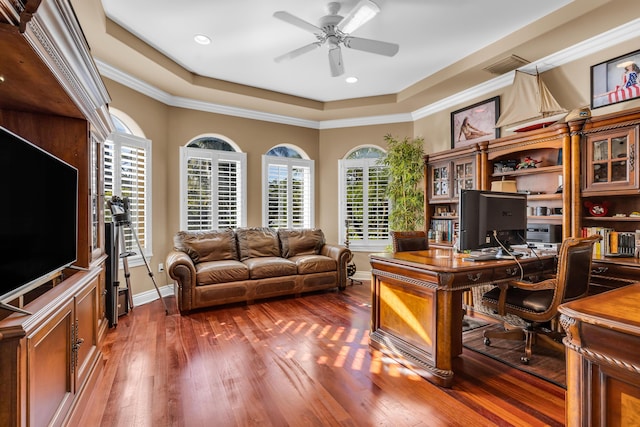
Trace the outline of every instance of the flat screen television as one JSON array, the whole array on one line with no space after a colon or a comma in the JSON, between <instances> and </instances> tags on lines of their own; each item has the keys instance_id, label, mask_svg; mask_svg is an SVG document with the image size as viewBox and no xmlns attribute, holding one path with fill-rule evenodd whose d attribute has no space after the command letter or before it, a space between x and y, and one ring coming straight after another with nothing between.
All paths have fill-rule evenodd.
<instances>
[{"instance_id":1,"label":"flat screen television","mask_svg":"<svg viewBox=\"0 0 640 427\"><path fill-rule=\"evenodd\" d=\"M77 260L77 245L78 173L77 169L5 128L0 127L0 182L2 186L2 206L0 210L0 307L11 310L26 312L15 305L9 304L28 291L46 282Z\"/></svg>"},{"instance_id":2,"label":"flat screen television","mask_svg":"<svg viewBox=\"0 0 640 427\"><path fill-rule=\"evenodd\" d=\"M496 248L496 257L512 257L511 250L511 245L526 244L527 216L527 194L517 193L476 190L461 190L459 204L459 249L465 251L481 250L487 248Z\"/></svg>"}]
</instances>

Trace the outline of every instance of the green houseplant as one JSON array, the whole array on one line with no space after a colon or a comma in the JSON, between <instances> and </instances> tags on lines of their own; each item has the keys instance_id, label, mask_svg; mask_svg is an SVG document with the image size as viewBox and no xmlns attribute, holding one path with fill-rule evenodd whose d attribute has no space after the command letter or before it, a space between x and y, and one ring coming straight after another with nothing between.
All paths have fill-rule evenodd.
<instances>
[{"instance_id":1,"label":"green houseplant","mask_svg":"<svg viewBox=\"0 0 640 427\"><path fill-rule=\"evenodd\" d=\"M399 231L411 231L418 230L424 225L424 192L421 183L424 178L424 138L412 138L397 139L388 134L384 138L388 148L386 156L380 159L380 163L386 167L388 178L387 196L390 202L389 226L390 230Z\"/></svg>"}]
</instances>

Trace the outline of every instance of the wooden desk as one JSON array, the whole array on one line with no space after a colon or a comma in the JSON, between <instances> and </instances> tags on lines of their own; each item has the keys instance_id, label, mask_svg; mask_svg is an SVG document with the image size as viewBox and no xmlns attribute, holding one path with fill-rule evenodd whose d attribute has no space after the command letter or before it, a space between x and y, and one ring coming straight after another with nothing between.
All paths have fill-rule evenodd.
<instances>
[{"instance_id":1,"label":"wooden desk","mask_svg":"<svg viewBox=\"0 0 640 427\"><path fill-rule=\"evenodd\" d=\"M566 426L623 426L640 425L640 312L637 308L640 304L640 284L633 284L622 288L564 304L559 307L561 324L567 333L564 342L567 349L566 357L567 369Z\"/></svg>"},{"instance_id":2,"label":"wooden desk","mask_svg":"<svg viewBox=\"0 0 640 427\"><path fill-rule=\"evenodd\" d=\"M479 262L466 262L447 249L430 249L425 251L388 253L370 255L372 270L372 313L370 345L392 356L425 378L441 386L450 387L453 379L452 362L462 351L462 322L463 318L462 293L472 287L513 280L520 277L520 269L514 260L499 260ZM525 277L555 270L555 255L547 255L539 258L533 257L519 259Z\"/></svg>"},{"instance_id":3,"label":"wooden desk","mask_svg":"<svg viewBox=\"0 0 640 427\"><path fill-rule=\"evenodd\" d=\"M639 281L640 279L640 259L636 258L626 258L606 257L602 256L593 258L590 288L590 294L594 294L620 288Z\"/></svg>"}]
</instances>

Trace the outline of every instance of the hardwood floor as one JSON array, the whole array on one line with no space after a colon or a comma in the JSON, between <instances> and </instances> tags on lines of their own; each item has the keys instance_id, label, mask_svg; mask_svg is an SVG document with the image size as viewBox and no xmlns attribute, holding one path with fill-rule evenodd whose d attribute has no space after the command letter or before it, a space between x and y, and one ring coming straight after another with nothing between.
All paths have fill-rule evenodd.
<instances>
[{"instance_id":1,"label":"hardwood floor","mask_svg":"<svg viewBox=\"0 0 640 427\"><path fill-rule=\"evenodd\" d=\"M564 424L564 389L466 349L456 361L454 385L451 389L439 388L369 347L370 299L369 288L367 284L348 287L344 292L333 291L203 311L184 316L178 315L173 298L166 298L171 313L166 316L160 301L136 307L108 332L103 349L106 359L104 372L81 423L88 426L299 426L559 426Z\"/></svg>"}]
</instances>

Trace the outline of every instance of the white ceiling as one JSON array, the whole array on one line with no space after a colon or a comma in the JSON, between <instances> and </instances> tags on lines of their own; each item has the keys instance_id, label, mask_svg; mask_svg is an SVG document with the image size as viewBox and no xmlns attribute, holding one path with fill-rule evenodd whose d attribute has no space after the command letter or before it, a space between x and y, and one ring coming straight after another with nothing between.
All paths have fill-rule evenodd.
<instances>
[{"instance_id":1,"label":"white ceiling","mask_svg":"<svg viewBox=\"0 0 640 427\"><path fill-rule=\"evenodd\" d=\"M376 17L354 32L354 36L396 43L401 47L393 58L342 48L345 71L343 76L331 78L325 46L287 62L276 63L273 58L315 41L314 35L273 17L274 12L284 10L315 25L326 12L327 0L193 0L186 2L163 0L101 0L106 16L186 69L198 75L324 102L398 93L443 69L572 2L565 0L374 0L382 10ZM212 38L212 43L206 47L194 43L193 36L199 32ZM358 0L343 0L340 14L344 15L355 6ZM359 83L349 85L344 79L349 76L358 76Z\"/></svg>"}]
</instances>

